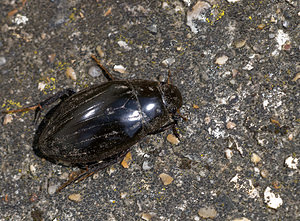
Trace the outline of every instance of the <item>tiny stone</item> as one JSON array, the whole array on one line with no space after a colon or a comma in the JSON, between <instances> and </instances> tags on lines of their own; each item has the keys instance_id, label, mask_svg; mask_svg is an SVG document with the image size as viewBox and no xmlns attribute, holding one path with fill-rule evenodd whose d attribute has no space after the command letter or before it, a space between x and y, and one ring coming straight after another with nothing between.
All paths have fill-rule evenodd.
<instances>
[{"instance_id":1,"label":"tiny stone","mask_svg":"<svg viewBox=\"0 0 300 221\"><path fill-rule=\"evenodd\" d=\"M244 217L240 217L242 218L236 218L232 220L234 221L252 221Z\"/></svg>"},{"instance_id":2,"label":"tiny stone","mask_svg":"<svg viewBox=\"0 0 300 221\"><path fill-rule=\"evenodd\" d=\"M251 157L251 161L256 164L261 161L261 159L257 154L253 153Z\"/></svg>"},{"instance_id":3,"label":"tiny stone","mask_svg":"<svg viewBox=\"0 0 300 221\"><path fill-rule=\"evenodd\" d=\"M219 65L223 65L227 62L228 58L226 55L224 55L222 56L217 58L215 62L215 63Z\"/></svg>"},{"instance_id":4,"label":"tiny stone","mask_svg":"<svg viewBox=\"0 0 300 221\"><path fill-rule=\"evenodd\" d=\"M233 154L232 150L228 149L226 149L225 152L226 157L228 160L232 160L231 159L233 155Z\"/></svg>"},{"instance_id":5,"label":"tiny stone","mask_svg":"<svg viewBox=\"0 0 300 221\"><path fill-rule=\"evenodd\" d=\"M103 58L105 55L101 47L102 46L98 46L97 45L96 50L99 56Z\"/></svg>"},{"instance_id":6,"label":"tiny stone","mask_svg":"<svg viewBox=\"0 0 300 221\"><path fill-rule=\"evenodd\" d=\"M146 29L152 33L153 34L157 34L157 25L155 24L152 25L147 27Z\"/></svg>"},{"instance_id":7,"label":"tiny stone","mask_svg":"<svg viewBox=\"0 0 300 221\"><path fill-rule=\"evenodd\" d=\"M3 121L3 125L5 125L12 122L13 118L11 114L6 114Z\"/></svg>"},{"instance_id":8,"label":"tiny stone","mask_svg":"<svg viewBox=\"0 0 300 221\"><path fill-rule=\"evenodd\" d=\"M152 215L148 213L142 213L142 216L141 216L143 220L149 221L150 219L151 221Z\"/></svg>"},{"instance_id":9,"label":"tiny stone","mask_svg":"<svg viewBox=\"0 0 300 221\"><path fill-rule=\"evenodd\" d=\"M121 164L124 168L129 168L129 166L132 160L132 157L131 152L128 152L122 161Z\"/></svg>"},{"instance_id":10,"label":"tiny stone","mask_svg":"<svg viewBox=\"0 0 300 221\"><path fill-rule=\"evenodd\" d=\"M48 189L48 193L51 195L52 195L56 192L57 186L58 185L49 185Z\"/></svg>"},{"instance_id":11,"label":"tiny stone","mask_svg":"<svg viewBox=\"0 0 300 221\"><path fill-rule=\"evenodd\" d=\"M113 71L116 71L123 74L123 73L127 73L126 68L124 66L120 65L115 65L113 69L115 70Z\"/></svg>"},{"instance_id":12,"label":"tiny stone","mask_svg":"<svg viewBox=\"0 0 300 221\"><path fill-rule=\"evenodd\" d=\"M76 202L78 202L82 201L82 196L79 194L72 194L68 196L69 200Z\"/></svg>"},{"instance_id":13,"label":"tiny stone","mask_svg":"<svg viewBox=\"0 0 300 221\"><path fill-rule=\"evenodd\" d=\"M43 91L45 89L46 85L44 82L39 82L38 85L38 90Z\"/></svg>"},{"instance_id":14,"label":"tiny stone","mask_svg":"<svg viewBox=\"0 0 300 221\"><path fill-rule=\"evenodd\" d=\"M299 79L300 79L300 72L296 74L296 76L291 80L295 82Z\"/></svg>"},{"instance_id":15,"label":"tiny stone","mask_svg":"<svg viewBox=\"0 0 300 221\"><path fill-rule=\"evenodd\" d=\"M168 185L171 184L174 179L170 176L168 174L162 173L158 176L161 178L161 179L164 185Z\"/></svg>"},{"instance_id":16,"label":"tiny stone","mask_svg":"<svg viewBox=\"0 0 300 221\"><path fill-rule=\"evenodd\" d=\"M245 45L246 41L247 40L240 40L236 42L235 43L235 47L237 48L241 48Z\"/></svg>"},{"instance_id":17,"label":"tiny stone","mask_svg":"<svg viewBox=\"0 0 300 221\"><path fill-rule=\"evenodd\" d=\"M99 178L99 173L97 173L93 174L93 177L92 177L94 180Z\"/></svg>"},{"instance_id":18,"label":"tiny stone","mask_svg":"<svg viewBox=\"0 0 300 221\"><path fill-rule=\"evenodd\" d=\"M205 218L209 218L213 219L214 218L217 216L217 212L215 208L211 206L207 207L203 207L199 209L198 214L200 217Z\"/></svg>"},{"instance_id":19,"label":"tiny stone","mask_svg":"<svg viewBox=\"0 0 300 221\"><path fill-rule=\"evenodd\" d=\"M118 41L118 43L117 41L118 45L128 51L129 50L133 49L132 48L128 46L128 44L124 41Z\"/></svg>"},{"instance_id":20,"label":"tiny stone","mask_svg":"<svg viewBox=\"0 0 300 221\"><path fill-rule=\"evenodd\" d=\"M175 59L173 58L168 58L164 60L163 59L162 64L167 67L173 65L171 64L175 63Z\"/></svg>"},{"instance_id":21,"label":"tiny stone","mask_svg":"<svg viewBox=\"0 0 300 221\"><path fill-rule=\"evenodd\" d=\"M4 57L0 57L0 66L1 66L5 64L6 64L6 58Z\"/></svg>"},{"instance_id":22,"label":"tiny stone","mask_svg":"<svg viewBox=\"0 0 300 221\"><path fill-rule=\"evenodd\" d=\"M174 134L170 134L167 136L167 140L172 144L176 144L175 145L179 144L180 141L179 140Z\"/></svg>"},{"instance_id":23,"label":"tiny stone","mask_svg":"<svg viewBox=\"0 0 300 221\"><path fill-rule=\"evenodd\" d=\"M66 75L67 77L73 79L71 80L76 81L77 77L76 78L76 74L73 68L71 67L67 67L66 71Z\"/></svg>"},{"instance_id":24,"label":"tiny stone","mask_svg":"<svg viewBox=\"0 0 300 221\"><path fill-rule=\"evenodd\" d=\"M296 170L298 166L298 160L297 158L293 158L291 155L290 157L288 157L285 161L286 166L291 169L295 169Z\"/></svg>"},{"instance_id":25,"label":"tiny stone","mask_svg":"<svg viewBox=\"0 0 300 221\"><path fill-rule=\"evenodd\" d=\"M149 170L153 168L153 166L150 162L146 161L144 161L142 166L143 170Z\"/></svg>"},{"instance_id":26,"label":"tiny stone","mask_svg":"<svg viewBox=\"0 0 300 221\"><path fill-rule=\"evenodd\" d=\"M262 169L260 172L260 174L263 178L267 178L269 174L269 173L266 169Z\"/></svg>"},{"instance_id":27,"label":"tiny stone","mask_svg":"<svg viewBox=\"0 0 300 221\"><path fill-rule=\"evenodd\" d=\"M35 175L36 173L36 167L34 165L30 165L30 171L32 175Z\"/></svg>"},{"instance_id":28,"label":"tiny stone","mask_svg":"<svg viewBox=\"0 0 300 221\"><path fill-rule=\"evenodd\" d=\"M283 203L283 201L279 195L277 196L273 193L271 192L271 188L269 187L267 187L264 192L264 200L265 202L268 206L269 207L273 209L278 209Z\"/></svg>"},{"instance_id":29,"label":"tiny stone","mask_svg":"<svg viewBox=\"0 0 300 221\"><path fill-rule=\"evenodd\" d=\"M121 199L123 199L127 196L127 192L121 192L120 195Z\"/></svg>"},{"instance_id":30,"label":"tiny stone","mask_svg":"<svg viewBox=\"0 0 300 221\"><path fill-rule=\"evenodd\" d=\"M229 123L228 121L226 125L227 129L232 129L236 127L236 124L233 122L229 121Z\"/></svg>"},{"instance_id":31,"label":"tiny stone","mask_svg":"<svg viewBox=\"0 0 300 221\"><path fill-rule=\"evenodd\" d=\"M93 66L89 68L88 74L93 77L96 78L94 77L99 77L101 74L101 69L97 66Z\"/></svg>"},{"instance_id":32,"label":"tiny stone","mask_svg":"<svg viewBox=\"0 0 300 221\"><path fill-rule=\"evenodd\" d=\"M69 173L65 172L64 172L60 175L59 179L63 180L67 180L69 177Z\"/></svg>"}]
</instances>

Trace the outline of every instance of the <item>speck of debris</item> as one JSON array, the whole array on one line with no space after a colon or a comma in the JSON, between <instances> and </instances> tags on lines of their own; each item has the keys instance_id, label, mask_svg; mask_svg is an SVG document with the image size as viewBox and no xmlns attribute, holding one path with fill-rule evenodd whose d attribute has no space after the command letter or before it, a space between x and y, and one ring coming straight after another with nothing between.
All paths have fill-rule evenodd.
<instances>
[{"instance_id":1,"label":"speck of debris","mask_svg":"<svg viewBox=\"0 0 300 221\"><path fill-rule=\"evenodd\" d=\"M161 179L164 185L168 185L171 184L174 179L169 175L165 173L161 173L159 176Z\"/></svg>"}]
</instances>

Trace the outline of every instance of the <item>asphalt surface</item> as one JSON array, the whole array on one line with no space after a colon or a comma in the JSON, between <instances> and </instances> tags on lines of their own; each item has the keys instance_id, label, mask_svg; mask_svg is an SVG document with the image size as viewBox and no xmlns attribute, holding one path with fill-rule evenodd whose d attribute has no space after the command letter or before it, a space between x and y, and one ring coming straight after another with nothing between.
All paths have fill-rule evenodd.
<instances>
[{"instance_id":1,"label":"asphalt surface","mask_svg":"<svg viewBox=\"0 0 300 221\"><path fill-rule=\"evenodd\" d=\"M70 185L57 194L54 190L67 181L69 174L79 169L53 164L35 155L32 146L37 126L33 124L34 112L20 113L10 115L1 114L0 141L0 220L201 220L205 218L216 220L300 220L299 147L299 79L300 75L299 34L299 2L291 0L281 1L210 1L206 2L188 1L95 1L60 0L46 1L14 1L4 0L0 2L1 13L0 64L0 102L2 111L33 105L66 88L72 88L78 91L89 86L107 81L90 56L94 53L113 75L120 79L146 79L166 81L170 69L173 84L179 86L184 102L180 112L189 120L180 120L178 126L181 139L178 144L172 144L167 139L168 131L147 137L131 148L132 160L128 168L116 164L79 183ZM167 182L161 179L167 174ZM66 73L76 74L69 78Z\"/></svg>"}]
</instances>

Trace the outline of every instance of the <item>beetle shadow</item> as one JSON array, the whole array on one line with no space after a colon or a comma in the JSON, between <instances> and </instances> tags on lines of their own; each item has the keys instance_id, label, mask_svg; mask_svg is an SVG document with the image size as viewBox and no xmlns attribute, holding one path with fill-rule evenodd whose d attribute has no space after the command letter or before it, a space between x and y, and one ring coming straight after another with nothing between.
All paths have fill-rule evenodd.
<instances>
[{"instance_id":1,"label":"beetle shadow","mask_svg":"<svg viewBox=\"0 0 300 221\"><path fill-rule=\"evenodd\" d=\"M60 106L62 102L60 102L60 103L56 105L47 112L43 118L37 129L33 139L33 145L32 145L34 153L39 157L42 158L46 159L46 160L51 162L57 164L57 160L56 162L55 159L49 157L44 155L40 150L39 145L39 140L41 135L43 131L47 125L49 121L59 106Z\"/></svg>"}]
</instances>

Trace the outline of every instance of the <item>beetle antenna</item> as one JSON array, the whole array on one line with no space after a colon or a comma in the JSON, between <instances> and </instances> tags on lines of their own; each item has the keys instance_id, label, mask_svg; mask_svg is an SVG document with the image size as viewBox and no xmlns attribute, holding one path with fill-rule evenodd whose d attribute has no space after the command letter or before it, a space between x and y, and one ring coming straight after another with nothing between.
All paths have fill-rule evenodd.
<instances>
[{"instance_id":1,"label":"beetle antenna","mask_svg":"<svg viewBox=\"0 0 300 221\"><path fill-rule=\"evenodd\" d=\"M110 81L116 80L114 78L109 72L100 62L94 55L91 55L92 58L97 64L105 73L105 77Z\"/></svg>"}]
</instances>

